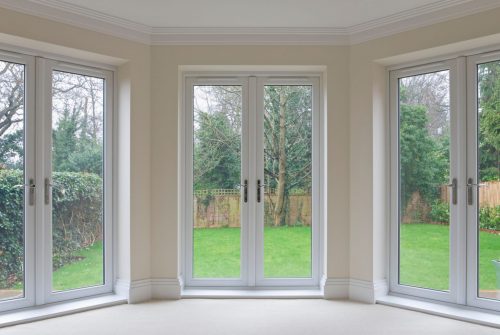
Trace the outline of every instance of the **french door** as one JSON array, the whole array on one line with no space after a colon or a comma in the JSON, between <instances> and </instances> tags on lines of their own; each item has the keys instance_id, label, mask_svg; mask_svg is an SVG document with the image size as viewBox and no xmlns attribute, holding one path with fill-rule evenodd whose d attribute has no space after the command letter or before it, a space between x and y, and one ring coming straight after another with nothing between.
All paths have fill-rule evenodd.
<instances>
[{"instance_id":1,"label":"french door","mask_svg":"<svg viewBox=\"0 0 500 335\"><path fill-rule=\"evenodd\" d=\"M490 54L459 58L423 66L399 70L391 72L391 199L391 241L390 284L392 292L455 303L500 310L500 270L496 261L500 256L500 187L499 143L500 137L500 54Z\"/></svg>"},{"instance_id":2,"label":"french door","mask_svg":"<svg viewBox=\"0 0 500 335\"><path fill-rule=\"evenodd\" d=\"M110 72L46 59L1 52L0 60L0 311L8 310L110 292L112 288L111 243L111 137L111 94L112 76Z\"/></svg>"},{"instance_id":3,"label":"french door","mask_svg":"<svg viewBox=\"0 0 500 335\"><path fill-rule=\"evenodd\" d=\"M261 76L223 77L186 76L185 125L185 240L184 275L186 286L250 287L285 286L318 286L320 269L318 200L319 180L319 77L284 77L274 78Z\"/></svg>"}]
</instances>

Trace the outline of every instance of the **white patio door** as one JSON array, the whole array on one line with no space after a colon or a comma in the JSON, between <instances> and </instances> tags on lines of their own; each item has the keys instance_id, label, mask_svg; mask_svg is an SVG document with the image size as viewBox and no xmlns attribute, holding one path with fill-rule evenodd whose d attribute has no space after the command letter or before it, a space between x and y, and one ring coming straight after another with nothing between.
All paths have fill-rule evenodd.
<instances>
[{"instance_id":1,"label":"white patio door","mask_svg":"<svg viewBox=\"0 0 500 335\"><path fill-rule=\"evenodd\" d=\"M226 77L210 77L188 76L186 80L185 121L185 239L184 276L187 286L225 287L318 286L320 268L318 211L317 207L319 166L316 162L319 158L319 79L306 77L299 78L256 76Z\"/></svg>"},{"instance_id":2,"label":"white patio door","mask_svg":"<svg viewBox=\"0 0 500 335\"><path fill-rule=\"evenodd\" d=\"M500 311L500 52L458 58L423 66L391 71L391 181L391 248L390 281L392 292Z\"/></svg>"},{"instance_id":3,"label":"white patio door","mask_svg":"<svg viewBox=\"0 0 500 335\"><path fill-rule=\"evenodd\" d=\"M0 52L0 311L9 310L111 292L112 288L112 203L111 159L112 147L112 72L35 57Z\"/></svg>"},{"instance_id":4,"label":"white patio door","mask_svg":"<svg viewBox=\"0 0 500 335\"><path fill-rule=\"evenodd\" d=\"M468 304L478 307L500 310L500 156L500 53L496 53L473 56L468 58L468 88L467 133L467 219L467 233L468 263L467 274L468 292L467 296Z\"/></svg>"}]
</instances>

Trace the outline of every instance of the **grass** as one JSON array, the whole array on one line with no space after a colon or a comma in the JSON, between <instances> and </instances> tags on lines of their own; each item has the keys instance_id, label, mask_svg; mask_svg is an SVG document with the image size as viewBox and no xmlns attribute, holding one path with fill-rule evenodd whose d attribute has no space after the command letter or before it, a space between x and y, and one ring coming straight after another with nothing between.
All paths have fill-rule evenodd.
<instances>
[{"instance_id":1,"label":"grass","mask_svg":"<svg viewBox=\"0 0 500 335\"><path fill-rule=\"evenodd\" d=\"M401 228L400 282L403 284L440 290L449 290L449 226L422 224L403 224ZM311 231L309 227L265 227L264 244L264 272L266 278L311 277ZM222 228L216 229L196 228L194 232L194 278L238 278L240 274L240 228ZM61 267L53 273L53 290L61 291L98 285L103 283L102 242L97 242L92 246L77 253L81 260ZM480 232L480 261L479 262L480 290L497 290L496 275L492 260L500 258L500 235Z\"/></svg>"},{"instance_id":2,"label":"grass","mask_svg":"<svg viewBox=\"0 0 500 335\"><path fill-rule=\"evenodd\" d=\"M96 242L95 244L76 253L76 256L82 257L82 259L62 267L53 272L53 281L52 286L54 291L62 291L93 286L102 285L103 281L103 253L102 242Z\"/></svg>"},{"instance_id":3,"label":"grass","mask_svg":"<svg viewBox=\"0 0 500 335\"><path fill-rule=\"evenodd\" d=\"M288 277L305 278L311 276L311 231L309 227L266 227L264 233L264 272L266 278L284 278ZM196 228L194 232L194 246L193 277L198 278L239 278L240 274L240 228Z\"/></svg>"},{"instance_id":4,"label":"grass","mask_svg":"<svg viewBox=\"0 0 500 335\"><path fill-rule=\"evenodd\" d=\"M400 281L402 284L439 290L449 290L449 227L445 226L425 224L403 224L401 227ZM480 290L497 290L496 275L492 260L500 258L500 235L493 234L485 232L480 232L479 237L480 246L479 261L479 282Z\"/></svg>"}]
</instances>

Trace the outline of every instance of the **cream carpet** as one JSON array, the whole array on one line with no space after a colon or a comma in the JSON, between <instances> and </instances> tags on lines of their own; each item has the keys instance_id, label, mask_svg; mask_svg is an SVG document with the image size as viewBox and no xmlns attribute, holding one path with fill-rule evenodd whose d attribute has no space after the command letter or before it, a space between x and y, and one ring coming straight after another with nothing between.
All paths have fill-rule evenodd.
<instances>
[{"instance_id":1,"label":"cream carpet","mask_svg":"<svg viewBox=\"0 0 500 335\"><path fill-rule=\"evenodd\" d=\"M477 325L387 306L362 304L353 302L317 300L220 300L210 299L202 300L187 299L178 301L158 301L134 305L123 305L100 309L52 319L0 329L0 335L94 335L105 334L138 335L167 334L234 335L257 334L261 335L280 334L286 335L325 334L364 334L399 335L422 334L426 335L439 334L467 335L500 334L499 329Z\"/></svg>"}]
</instances>

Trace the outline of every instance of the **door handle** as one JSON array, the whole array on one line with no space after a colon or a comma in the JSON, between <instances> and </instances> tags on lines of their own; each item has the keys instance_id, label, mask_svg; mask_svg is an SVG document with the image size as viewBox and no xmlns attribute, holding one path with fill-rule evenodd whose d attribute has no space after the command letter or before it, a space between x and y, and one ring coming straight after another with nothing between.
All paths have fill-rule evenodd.
<instances>
[{"instance_id":1,"label":"door handle","mask_svg":"<svg viewBox=\"0 0 500 335\"><path fill-rule=\"evenodd\" d=\"M15 185L14 188L28 188L28 202L30 206L33 206L35 203L36 189L36 185L33 178L30 178L28 184L25 184Z\"/></svg>"},{"instance_id":2,"label":"door handle","mask_svg":"<svg viewBox=\"0 0 500 335\"><path fill-rule=\"evenodd\" d=\"M458 203L458 183L457 178L453 178L452 181L452 183L447 185L449 187L451 187L452 195L452 204L455 205Z\"/></svg>"},{"instance_id":3,"label":"door handle","mask_svg":"<svg viewBox=\"0 0 500 335\"><path fill-rule=\"evenodd\" d=\"M44 183L44 201L46 205L50 204L50 188L51 190L52 185L50 182L49 178L45 178Z\"/></svg>"},{"instance_id":4,"label":"door handle","mask_svg":"<svg viewBox=\"0 0 500 335\"><path fill-rule=\"evenodd\" d=\"M473 178L468 178L467 185L467 199L468 205L473 205L473 187L478 187L476 188L482 187L487 185L485 184L479 183L475 183L473 182Z\"/></svg>"},{"instance_id":5,"label":"door handle","mask_svg":"<svg viewBox=\"0 0 500 335\"><path fill-rule=\"evenodd\" d=\"M248 201L248 180L244 180L244 184L242 185L244 189L244 202L247 203Z\"/></svg>"},{"instance_id":6,"label":"door handle","mask_svg":"<svg viewBox=\"0 0 500 335\"><path fill-rule=\"evenodd\" d=\"M260 203L261 201L261 192L263 191L261 191L264 186L265 188L265 184L262 184L260 179L258 179L257 182L257 202Z\"/></svg>"}]
</instances>

